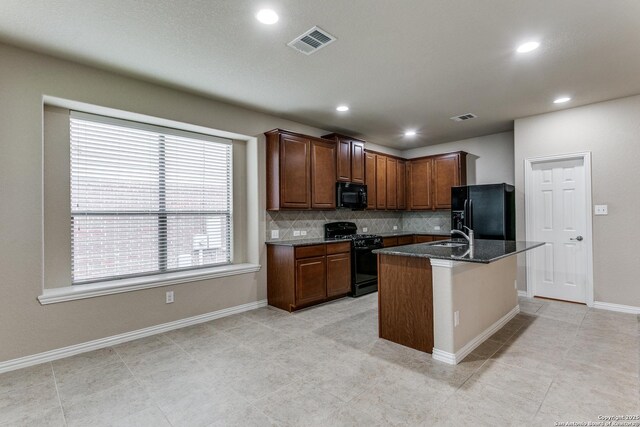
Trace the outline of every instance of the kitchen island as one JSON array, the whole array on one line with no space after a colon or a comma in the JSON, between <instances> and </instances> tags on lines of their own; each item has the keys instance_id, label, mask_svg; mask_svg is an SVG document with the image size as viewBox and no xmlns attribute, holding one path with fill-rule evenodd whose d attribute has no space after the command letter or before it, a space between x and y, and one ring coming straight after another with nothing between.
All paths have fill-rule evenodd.
<instances>
[{"instance_id":1,"label":"kitchen island","mask_svg":"<svg viewBox=\"0 0 640 427\"><path fill-rule=\"evenodd\" d=\"M379 337L432 354L433 359L456 365L473 350L498 330L519 312L516 284L517 264L514 255L544 245L536 242L485 240L476 239L472 247L463 240L408 245L374 250L378 257L379 317Z\"/></svg>"}]
</instances>

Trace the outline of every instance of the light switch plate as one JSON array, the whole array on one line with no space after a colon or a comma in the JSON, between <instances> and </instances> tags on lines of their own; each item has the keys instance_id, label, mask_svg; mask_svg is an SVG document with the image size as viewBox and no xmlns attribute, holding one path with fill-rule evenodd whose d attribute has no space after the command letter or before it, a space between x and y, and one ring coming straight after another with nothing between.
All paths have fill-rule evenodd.
<instances>
[{"instance_id":1,"label":"light switch plate","mask_svg":"<svg viewBox=\"0 0 640 427\"><path fill-rule=\"evenodd\" d=\"M307 231L306 230L302 230L301 232L301 236L305 236L307 235Z\"/></svg>"},{"instance_id":2,"label":"light switch plate","mask_svg":"<svg viewBox=\"0 0 640 427\"><path fill-rule=\"evenodd\" d=\"M438 231L442 228L440 226L434 226L434 230Z\"/></svg>"},{"instance_id":3,"label":"light switch plate","mask_svg":"<svg viewBox=\"0 0 640 427\"><path fill-rule=\"evenodd\" d=\"M271 230L271 238L274 239L278 239L279 237L279 230Z\"/></svg>"},{"instance_id":4,"label":"light switch plate","mask_svg":"<svg viewBox=\"0 0 640 427\"><path fill-rule=\"evenodd\" d=\"M608 215L608 205L595 205L594 208L594 214L597 215Z\"/></svg>"},{"instance_id":5,"label":"light switch plate","mask_svg":"<svg viewBox=\"0 0 640 427\"><path fill-rule=\"evenodd\" d=\"M397 230L399 228L397 226L393 226L393 230Z\"/></svg>"},{"instance_id":6,"label":"light switch plate","mask_svg":"<svg viewBox=\"0 0 640 427\"><path fill-rule=\"evenodd\" d=\"M294 230L293 232L293 236L295 237L300 236L300 231L298 230Z\"/></svg>"},{"instance_id":7,"label":"light switch plate","mask_svg":"<svg viewBox=\"0 0 640 427\"><path fill-rule=\"evenodd\" d=\"M366 233L368 230L368 228L367 227L363 227L362 230L362 231Z\"/></svg>"}]
</instances>

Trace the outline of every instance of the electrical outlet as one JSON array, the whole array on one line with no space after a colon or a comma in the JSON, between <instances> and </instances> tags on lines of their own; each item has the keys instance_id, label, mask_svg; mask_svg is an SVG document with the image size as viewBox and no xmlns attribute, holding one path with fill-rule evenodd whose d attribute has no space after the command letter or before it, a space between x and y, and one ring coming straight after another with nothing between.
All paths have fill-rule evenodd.
<instances>
[{"instance_id":1,"label":"electrical outlet","mask_svg":"<svg viewBox=\"0 0 640 427\"><path fill-rule=\"evenodd\" d=\"M293 236L295 237L300 236L300 231L298 230L294 230L293 232Z\"/></svg>"},{"instance_id":2,"label":"electrical outlet","mask_svg":"<svg viewBox=\"0 0 640 427\"><path fill-rule=\"evenodd\" d=\"M454 326L457 327L459 325L460 321L460 315L459 311L455 311L454 314Z\"/></svg>"},{"instance_id":3,"label":"electrical outlet","mask_svg":"<svg viewBox=\"0 0 640 427\"><path fill-rule=\"evenodd\" d=\"M597 215L608 215L608 205L595 205L594 208L594 214Z\"/></svg>"},{"instance_id":4,"label":"electrical outlet","mask_svg":"<svg viewBox=\"0 0 640 427\"><path fill-rule=\"evenodd\" d=\"M367 227L363 227L362 230L365 234L368 230L368 228Z\"/></svg>"},{"instance_id":5,"label":"electrical outlet","mask_svg":"<svg viewBox=\"0 0 640 427\"><path fill-rule=\"evenodd\" d=\"M434 226L434 230L438 231L442 228L440 226Z\"/></svg>"},{"instance_id":6,"label":"electrical outlet","mask_svg":"<svg viewBox=\"0 0 640 427\"><path fill-rule=\"evenodd\" d=\"M166 304L169 304L174 302L174 291L167 291L166 294Z\"/></svg>"},{"instance_id":7,"label":"electrical outlet","mask_svg":"<svg viewBox=\"0 0 640 427\"><path fill-rule=\"evenodd\" d=\"M279 237L279 230L271 230L271 238L274 239L278 239Z\"/></svg>"},{"instance_id":8,"label":"electrical outlet","mask_svg":"<svg viewBox=\"0 0 640 427\"><path fill-rule=\"evenodd\" d=\"M307 235L307 231L306 230L302 230L301 232L301 236L305 236Z\"/></svg>"},{"instance_id":9,"label":"electrical outlet","mask_svg":"<svg viewBox=\"0 0 640 427\"><path fill-rule=\"evenodd\" d=\"M517 280L514 280L514 287L517 291L518 288L517 287Z\"/></svg>"},{"instance_id":10,"label":"electrical outlet","mask_svg":"<svg viewBox=\"0 0 640 427\"><path fill-rule=\"evenodd\" d=\"M399 228L397 226L393 226L393 230L397 230Z\"/></svg>"}]
</instances>

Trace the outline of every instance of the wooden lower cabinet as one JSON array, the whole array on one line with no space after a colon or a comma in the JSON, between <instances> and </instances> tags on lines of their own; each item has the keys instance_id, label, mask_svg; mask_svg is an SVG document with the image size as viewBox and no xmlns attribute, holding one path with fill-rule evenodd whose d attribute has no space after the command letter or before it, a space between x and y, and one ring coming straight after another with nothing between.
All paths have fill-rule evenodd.
<instances>
[{"instance_id":1,"label":"wooden lower cabinet","mask_svg":"<svg viewBox=\"0 0 640 427\"><path fill-rule=\"evenodd\" d=\"M295 299L297 305L304 305L315 302L323 301L327 297L326 280L327 260L325 255L320 257L307 258L296 261Z\"/></svg>"},{"instance_id":2,"label":"wooden lower cabinet","mask_svg":"<svg viewBox=\"0 0 640 427\"><path fill-rule=\"evenodd\" d=\"M414 242L414 236L412 235L407 235L405 236L400 236L399 235L397 244L400 245L406 245L413 244Z\"/></svg>"},{"instance_id":3,"label":"wooden lower cabinet","mask_svg":"<svg viewBox=\"0 0 640 427\"><path fill-rule=\"evenodd\" d=\"M433 236L427 235L415 235L414 241L416 242L414 243L425 243L432 242L433 240Z\"/></svg>"},{"instance_id":4,"label":"wooden lower cabinet","mask_svg":"<svg viewBox=\"0 0 640 427\"><path fill-rule=\"evenodd\" d=\"M350 292L351 288L351 261L350 252L345 253L328 255L326 257L326 292L328 297L339 295L344 295Z\"/></svg>"},{"instance_id":5,"label":"wooden lower cabinet","mask_svg":"<svg viewBox=\"0 0 640 427\"><path fill-rule=\"evenodd\" d=\"M267 292L268 304L288 311L292 311L329 300L347 295L351 289L351 271L350 242L340 242L336 243L303 246L267 245Z\"/></svg>"},{"instance_id":6,"label":"wooden lower cabinet","mask_svg":"<svg viewBox=\"0 0 640 427\"><path fill-rule=\"evenodd\" d=\"M388 248L386 247L391 247L399 245L398 244L398 238L396 237L384 237L383 240L383 247Z\"/></svg>"}]
</instances>

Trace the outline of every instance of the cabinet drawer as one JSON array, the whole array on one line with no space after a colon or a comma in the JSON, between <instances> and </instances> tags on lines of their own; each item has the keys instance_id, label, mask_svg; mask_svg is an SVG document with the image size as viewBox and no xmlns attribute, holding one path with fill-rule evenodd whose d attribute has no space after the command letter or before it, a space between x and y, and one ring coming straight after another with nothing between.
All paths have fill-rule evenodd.
<instances>
[{"instance_id":1,"label":"cabinet drawer","mask_svg":"<svg viewBox=\"0 0 640 427\"><path fill-rule=\"evenodd\" d=\"M414 240L413 234L408 236L399 236L398 239L398 245L404 245L413 244Z\"/></svg>"},{"instance_id":2,"label":"cabinet drawer","mask_svg":"<svg viewBox=\"0 0 640 427\"><path fill-rule=\"evenodd\" d=\"M326 252L326 246L323 244L321 245L303 246L295 248L295 259L306 258L311 257L324 256Z\"/></svg>"},{"instance_id":3,"label":"cabinet drawer","mask_svg":"<svg viewBox=\"0 0 640 427\"><path fill-rule=\"evenodd\" d=\"M433 241L433 237L429 235L416 235L415 238L415 242L418 243L422 243L431 242Z\"/></svg>"},{"instance_id":4,"label":"cabinet drawer","mask_svg":"<svg viewBox=\"0 0 640 427\"><path fill-rule=\"evenodd\" d=\"M342 242L338 243L330 243L326 245L326 251L327 255L341 253L345 253L350 251L351 243L349 242Z\"/></svg>"},{"instance_id":5,"label":"cabinet drawer","mask_svg":"<svg viewBox=\"0 0 640 427\"><path fill-rule=\"evenodd\" d=\"M432 236L433 241L451 240L451 236L441 236L436 235Z\"/></svg>"},{"instance_id":6,"label":"cabinet drawer","mask_svg":"<svg viewBox=\"0 0 640 427\"><path fill-rule=\"evenodd\" d=\"M384 238L383 239L383 246L386 247L390 247L397 246L398 244L398 238L396 237L386 237Z\"/></svg>"}]
</instances>

